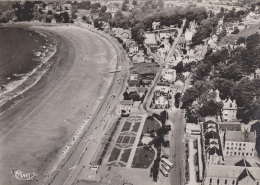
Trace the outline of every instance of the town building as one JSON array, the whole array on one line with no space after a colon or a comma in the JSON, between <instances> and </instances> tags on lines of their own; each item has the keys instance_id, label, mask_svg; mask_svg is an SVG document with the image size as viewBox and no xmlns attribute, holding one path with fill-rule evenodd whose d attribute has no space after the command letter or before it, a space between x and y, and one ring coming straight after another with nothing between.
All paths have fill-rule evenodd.
<instances>
[{"instance_id":1,"label":"town building","mask_svg":"<svg viewBox=\"0 0 260 185\"><path fill-rule=\"evenodd\" d=\"M207 165L205 172L206 176L203 182L203 185L259 185L260 183L260 175L259 177L260 172L260 168L256 167L250 167L244 166L246 167L236 166L215 165L209 165L208 167Z\"/></svg>"},{"instance_id":2,"label":"town building","mask_svg":"<svg viewBox=\"0 0 260 185\"><path fill-rule=\"evenodd\" d=\"M176 70L172 69L163 69L162 72L162 78L167 81L172 82L174 82L176 78Z\"/></svg>"},{"instance_id":3,"label":"town building","mask_svg":"<svg viewBox=\"0 0 260 185\"><path fill-rule=\"evenodd\" d=\"M232 101L231 99L227 99L229 100L223 102L224 106L223 105L222 115L223 121L227 121L236 120L237 118L236 119L237 111L237 107L236 100L234 100Z\"/></svg>"},{"instance_id":4,"label":"town building","mask_svg":"<svg viewBox=\"0 0 260 185\"><path fill-rule=\"evenodd\" d=\"M238 122L220 122L208 121L201 124L201 140L202 146L201 148L202 152L198 151L198 154L201 153L202 157L197 157L203 161L204 166L200 165L200 169L203 166L204 170L200 171L200 177L203 185L245 185L250 184L259 185L260 181L260 178L258 174L260 174L260 163L258 158L255 158L256 151L255 147L256 141L256 136L254 132L249 132L245 129L243 130L241 126ZM198 163L201 164L200 160Z\"/></svg>"},{"instance_id":5,"label":"town building","mask_svg":"<svg viewBox=\"0 0 260 185\"><path fill-rule=\"evenodd\" d=\"M134 55L132 59L133 63L141 63L145 62L145 55L143 50L139 50L135 56Z\"/></svg>"},{"instance_id":6,"label":"town building","mask_svg":"<svg viewBox=\"0 0 260 185\"><path fill-rule=\"evenodd\" d=\"M152 25L153 30L157 30L160 29L160 22L153 22Z\"/></svg>"},{"instance_id":7,"label":"town building","mask_svg":"<svg viewBox=\"0 0 260 185\"><path fill-rule=\"evenodd\" d=\"M186 126L186 133L191 136L196 135L196 136L201 134L201 130L200 125L192 123L187 123Z\"/></svg>"},{"instance_id":8,"label":"town building","mask_svg":"<svg viewBox=\"0 0 260 185\"><path fill-rule=\"evenodd\" d=\"M132 112L133 112L133 104L134 104L133 100L122 100L121 102L120 100L119 107L119 114L125 113L123 114L128 114Z\"/></svg>"},{"instance_id":9,"label":"town building","mask_svg":"<svg viewBox=\"0 0 260 185\"><path fill-rule=\"evenodd\" d=\"M255 147L256 139L255 134L254 132L240 131L226 131L225 134L225 140L224 151L224 155L229 156L241 156L254 157L255 153Z\"/></svg>"},{"instance_id":10,"label":"town building","mask_svg":"<svg viewBox=\"0 0 260 185\"><path fill-rule=\"evenodd\" d=\"M169 102L167 98L165 96L161 95L156 99L155 100L155 109L168 109L169 107Z\"/></svg>"}]
</instances>

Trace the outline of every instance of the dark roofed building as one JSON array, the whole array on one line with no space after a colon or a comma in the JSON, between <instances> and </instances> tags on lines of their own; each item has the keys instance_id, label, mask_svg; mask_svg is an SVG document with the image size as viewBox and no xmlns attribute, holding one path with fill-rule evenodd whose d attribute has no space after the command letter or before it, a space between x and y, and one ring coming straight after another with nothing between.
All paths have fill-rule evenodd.
<instances>
[{"instance_id":1,"label":"dark roofed building","mask_svg":"<svg viewBox=\"0 0 260 185\"><path fill-rule=\"evenodd\" d=\"M253 182L251 181L255 182L255 178L253 176L247 168L245 168L238 178L238 181L242 181L242 180L246 179L246 182L248 182L244 184L253 184L251 183L250 182L250 181Z\"/></svg>"},{"instance_id":2,"label":"dark roofed building","mask_svg":"<svg viewBox=\"0 0 260 185\"><path fill-rule=\"evenodd\" d=\"M205 140L206 139L218 139L219 138L219 134L216 132L212 130L211 131L204 133Z\"/></svg>"},{"instance_id":3,"label":"dark roofed building","mask_svg":"<svg viewBox=\"0 0 260 185\"><path fill-rule=\"evenodd\" d=\"M251 165L247 160L243 159L238 162L234 164L236 165L234 166L240 166L247 167L251 167Z\"/></svg>"},{"instance_id":4,"label":"dark roofed building","mask_svg":"<svg viewBox=\"0 0 260 185\"><path fill-rule=\"evenodd\" d=\"M255 122L255 123L251 125L251 132L256 132L256 135L259 136L260 136L260 121L259 121Z\"/></svg>"},{"instance_id":5,"label":"dark roofed building","mask_svg":"<svg viewBox=\"0 0 260 185\"><path fill-rule=\"evenodd\" d=\"M217 123L219 127L219 130L224 131L241 131L241 123L237 122L231 123L233 122L221 122Z\"/></svg>"},{"instance_id":6,"label":"dark roofed building","mask_svg":"<svg viewBox=\"0 0 260 185\"><path fill-rule=\"evenodd\" d=\"M209 155L215 155L215 154L219 156L222 156L222 150L215 147L213 147L208 150Z\"/></svg>"}]
</instances>

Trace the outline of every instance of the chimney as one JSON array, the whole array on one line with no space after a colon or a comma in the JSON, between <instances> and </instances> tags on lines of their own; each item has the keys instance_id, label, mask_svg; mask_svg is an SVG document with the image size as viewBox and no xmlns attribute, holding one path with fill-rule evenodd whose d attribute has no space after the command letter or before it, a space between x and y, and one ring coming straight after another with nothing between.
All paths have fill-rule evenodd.
<instances>
[{"instance_id":1,"label":"chimney","mask_svg":"<svg viewBox=\"0 0 260 185\"><path fill-rule=\"evenodd\" d=\"M245 134L245 141L248 141L248 133L246 129Z\"/></svg>"}]
</instances>

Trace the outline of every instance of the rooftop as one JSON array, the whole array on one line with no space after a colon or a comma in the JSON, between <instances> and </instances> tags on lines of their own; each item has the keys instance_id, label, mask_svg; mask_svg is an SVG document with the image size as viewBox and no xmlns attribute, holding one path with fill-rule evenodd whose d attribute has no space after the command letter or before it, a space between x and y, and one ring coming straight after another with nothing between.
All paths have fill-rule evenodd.
<instances>
[{"instance_id":1,"label":"rooftop","mask_svg":"<svg viewBox=\"0 0 260 185\"><path fill-rule=\"evenodd\" d=\"M255 143L256 141L255 135L254 132L250 132L236 131L226 131L226 141L230 141L243 142L251 142Z\"/></svg>"},{"instance_id":2,"label":"rooftop","mask_svg":"<svg viewBox=\"0 0 260 185\"><path fill-rule=\"evenodd\" d=\"M153 33L145 33L145 44L150 45L157 45L157 40L156 42L155 34Z\"/></svg>"},{"instance_id":3,"label":"rooftop","mask_svg":"<svg viewBox=\"0 0 260 185\"><path fill-rule=\"evenodd\" d=\"M225 178L236 179L240 180L249 175L257 180L260 180L260 175L259 177L260 172L260 168L254 167L247 168L245 167L235 166L217 165L208 165L205 172L207 177L214 177Z\"/></svg>"},{"instance_id":4,"label":"rooftop","mask_svg":"<svg viewBox=\"0 0 260 185\"><path fill-rule=\"evenodd\" d=\"M218 122L219 130L226 131L226 130L231 131L241 131L241 123L237 122Z\"/></svg>"},{"instance_id":5,"label":"rooftop","mask_svg":"<svg viewBox=\"0 0 260 185\"><path fill-rule=\"evenodd\" d=\"M131 100L123 100L119 102L121 103L119 104L124 105L133 105L133 101Z\"/></svg>"}]
</instances>

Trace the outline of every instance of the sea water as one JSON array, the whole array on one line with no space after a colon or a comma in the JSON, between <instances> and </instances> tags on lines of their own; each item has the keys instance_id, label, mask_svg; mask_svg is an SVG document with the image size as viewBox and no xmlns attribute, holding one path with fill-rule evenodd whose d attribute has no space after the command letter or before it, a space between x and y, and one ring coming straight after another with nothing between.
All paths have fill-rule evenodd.
<instances>
[{"instance_id":1,"label":"sea water","mask_svg":"<svg viewBox=\"0 0 260 185\"><path fill-rule=\"evenodd\" d=\"M49 59L53 56L56 51L56 42L55 38L48 38L48 36L34 30L25 29L21 28L1 28L0 31L0 107L10 100L20 95L27 90L37 83L51 65Z\"/></svg>"}]
</instances>

